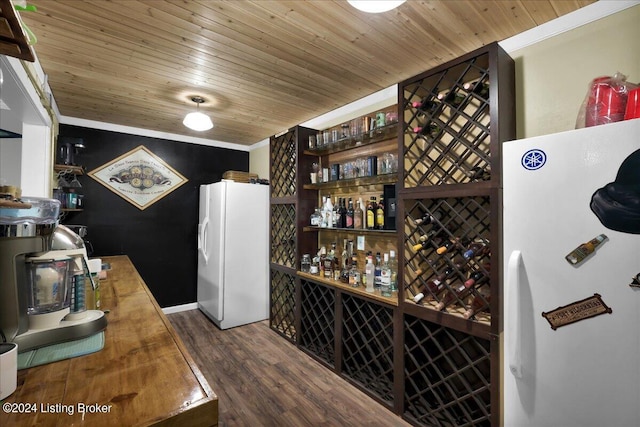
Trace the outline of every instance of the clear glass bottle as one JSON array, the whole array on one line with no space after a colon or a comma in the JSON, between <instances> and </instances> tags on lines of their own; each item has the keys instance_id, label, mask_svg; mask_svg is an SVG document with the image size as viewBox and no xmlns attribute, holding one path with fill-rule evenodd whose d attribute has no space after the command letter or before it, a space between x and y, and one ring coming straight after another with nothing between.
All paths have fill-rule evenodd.
<instances>
[{"instance_id":1,"label":"clear glass bottle","mask_svg":"<svg viewBox=\"0 0 640 427\"><path fill-rule=\"evenodd\" d=\"M390 280L390 289L392 292L398 290L397 282L398 266L397 260L396 258L395 251L391 250L389 254L389 261L390 275L391 273Z\"/></svg>"},{"instance_id":2,"label":"clear glass bottle","mask_svg":"<svg viewBox=\"0 0 640 427\"><path fill-rule=\"evenodd\" d=\"M373 263L373 259L371 255L367 257L367 263L365 267L365 274L366 280L365 278L366 289L365 287L366 292L374 292L374 281L375 267Z\"/></svg>"},{"instance_id":3,"label":"clear glass bottle","mask_svg":"<svg viewBox=\"0 0 640 427\"><path fill-rule=\"evenodd\" d=\"M381 295L387 297L392 297L391 286L391 271L389 267L389 253L384 254L383 262L381 267L380 286Z\"/></svg>"},{"instance_id":4,"label":"clear glass bottle","mask_svg":"<svg viewBox=\"0 0 640 427\"><path fill-rule=\"evenodd\" d=\"M311 266L311 259L310 254L305 254L302 256L301 263L301 271L304 272L310 272Z\"/></svg>"}]
</instances>

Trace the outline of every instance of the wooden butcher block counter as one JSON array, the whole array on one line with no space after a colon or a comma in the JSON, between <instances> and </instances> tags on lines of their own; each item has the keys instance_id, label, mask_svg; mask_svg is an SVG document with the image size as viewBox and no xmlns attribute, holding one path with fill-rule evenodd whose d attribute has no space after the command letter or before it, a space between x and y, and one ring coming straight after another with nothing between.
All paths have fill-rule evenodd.
<instances>
[{"instance_id":1,"label":"wooden butcher block counter","mask_svg":"<svg viewBox=\"0 0 640 427\"><path fill-rule=\"evenodd\" d=\"M107 313L108 326L105 332L105 344L103 349L95 353L18 371L18 389L2 403L14 403L22 406L20 413L7 413L4 407L0 411L0 426L138 426L150 425L173 426L216 426L218 421L218 400L175 331L127 256L103 257L103 262L112 264L106 279L100 281L102 307Z\"/></svg>"}]
</instances>

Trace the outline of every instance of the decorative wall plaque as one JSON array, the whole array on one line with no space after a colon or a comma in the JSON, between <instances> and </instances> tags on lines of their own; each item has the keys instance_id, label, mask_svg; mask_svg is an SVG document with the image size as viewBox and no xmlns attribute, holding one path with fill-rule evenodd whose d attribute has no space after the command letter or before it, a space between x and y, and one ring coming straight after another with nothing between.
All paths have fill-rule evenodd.
<instances>
[{"instance_id":1,"label":"decorative wall plaque","mask_svg":"<svg viewBox=\"0 0 640 427\"><path fill-rule=\"evenodd\" d=\"M145 209L187 182L186 178L142 145L91 171L88 175L141 210Z\"/></svg>"},{"instance_id":2,"label":"decorative wall plaque","mask_svg":"<svg viewBox=\"0 0 640 427\"><path fill-rule=\"evenodd\" d=\"M594 296L558 308L549 312L543 312L541 316L545 317L550 324L552 329L555 330L559 327L573 323L602 314L608 313L612 313L612 309L603 302L600 294L594 294Z\"/></svg>"}]
</instances>

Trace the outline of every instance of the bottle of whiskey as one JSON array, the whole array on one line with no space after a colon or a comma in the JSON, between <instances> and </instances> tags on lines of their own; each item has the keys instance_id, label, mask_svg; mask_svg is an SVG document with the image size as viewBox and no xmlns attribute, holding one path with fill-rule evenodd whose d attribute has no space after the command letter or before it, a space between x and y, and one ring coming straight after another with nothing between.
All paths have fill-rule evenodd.
<instances>
[{"instance_id":1,"label":"bottle of whiskey","mask_svg":"<svg viewBox=\"0 0 640 427\"><path fill-rule=\"evenodd\" d=\"M360 285L361 280L360 276L360 272L358 269L357 260L357 256L355 253L352 257L351 266L351 268L349 272L349 283L351 287L359 287Z\"/></svg>"}]
</instances>

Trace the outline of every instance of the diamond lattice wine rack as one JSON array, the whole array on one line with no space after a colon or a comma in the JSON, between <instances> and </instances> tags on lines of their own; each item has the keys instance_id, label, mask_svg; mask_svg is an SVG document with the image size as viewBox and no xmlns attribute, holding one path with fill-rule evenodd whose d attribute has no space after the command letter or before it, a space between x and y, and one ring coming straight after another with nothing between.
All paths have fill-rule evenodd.
<instances>
[{"instance_id":1,"label":"diamond lattice wine rack","mask_svg":"<svg viewBox=\"0 0 640 427\"><path fill-rule=\"evenodd\" d=\"M494 43L407 80L399 84L400 116L404 120L398 149L403 161L399 179L401 187L398 214L401 219L399 242L403 292L399 299L403 314L404 346L404 417L416 425L454 426L461 425L499 425L500 348L499 344L502 285L500 270L501 212L501 143L515 137L514 104L514 67L512 59Z\"/></svg>"}]
</instances>

